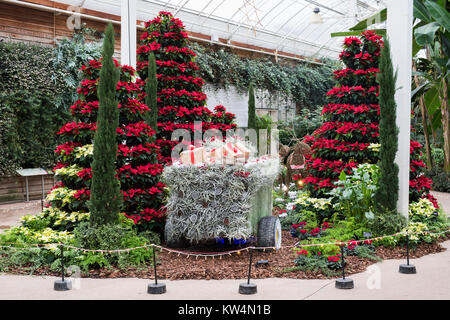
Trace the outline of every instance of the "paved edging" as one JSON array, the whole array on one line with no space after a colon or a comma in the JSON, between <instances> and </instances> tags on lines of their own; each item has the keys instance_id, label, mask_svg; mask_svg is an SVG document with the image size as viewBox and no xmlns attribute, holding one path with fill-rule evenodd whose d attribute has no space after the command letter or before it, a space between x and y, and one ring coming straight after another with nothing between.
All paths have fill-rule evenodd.
<instances>
[{"instance_id":1,"label":"paved edging","mask_svg":"<svg viewBox=\"0 0 450 320\"><path fill-rule=\"evenodd\" d=\"M128 299L139 300L143 299L152 300L251 300L255 299L259 300L348 299L450 299L450 249L450 240L441 244L448 250L438 253L428 255L418 259L411 259L411 263L417 267L417 275L406 275L398 273L398 267L405 260L387 260L371 265L365 272L349 276L355 281L355 288L351 290L339 290L335 288L333 280L313 280L278 278L262 279L251 279L258 287L258 294L249 296L243 296L238 293L238 284L247 280L178 280L174 281L162 280L167 286L167 293L162 295L150 295L146 293L147 285L154 280L131 278L109 279L96 279L84 278L80 279L80 288L65 292L57 292L53 290L53 282L56 277L23 276L0 274L0 299L36 299L40 300L77 299L85 299L90 300L101 299L114 300L119 299L124 300Z\"/></svg>"}]
</instances>

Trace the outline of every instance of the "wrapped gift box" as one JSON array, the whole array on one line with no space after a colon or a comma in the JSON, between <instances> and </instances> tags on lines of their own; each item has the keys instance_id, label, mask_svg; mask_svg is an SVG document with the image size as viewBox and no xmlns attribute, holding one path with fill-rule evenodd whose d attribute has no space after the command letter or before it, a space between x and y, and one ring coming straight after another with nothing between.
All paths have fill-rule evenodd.
<instances>
[{"instance_id":1,"label":"wrapped gift box","mask_svg":"<svg viewBox=\"0 0 450 320\"><path fill-rule=\"evenodd\" d=\"M180 159L183 164L196 164L204 162L204 157L205 148L201 147L196 148L192 146L189 146L187 150L180 153Z\"/></svg>"},{"instance_id":2,"label":"wrapped gift box","mask_svg":"<svg viewBox=\"0 0 450 320\"><path fill-rule=\"evenodd\" d=\"M246 162L249 159L250 155L250 151L243 143L237 142L235 145L240 151L243 155Z\"/></svg>"}]
</instances>

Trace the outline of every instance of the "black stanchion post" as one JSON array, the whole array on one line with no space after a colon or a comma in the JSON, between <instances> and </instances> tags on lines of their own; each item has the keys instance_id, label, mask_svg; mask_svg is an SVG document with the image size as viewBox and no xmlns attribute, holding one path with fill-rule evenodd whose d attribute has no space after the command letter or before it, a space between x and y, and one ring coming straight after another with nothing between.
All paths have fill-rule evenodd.
<instances>
[{"instance_id":1,"label":"black stanchion post","mask_svg":"<svg viewBox=\"0 0 450 320\"><path fill-rule=\"evenodd\" d=\"M155 249L156 251L156 249L153 245L153 263L154 271L155 283L148 284L147 293L152 294L161 294L166 293L166 285L163 283L158 283L157 278L156 256Z\"/></svg>"},{"instance_id":2,"label":"black stanchion post","mask_svg":"<svg viewBox=\"0 0 450 320\"><path fill-rule=\"evenodd\" d=\"M249 264L248 279L247 284L250 284L251 271L252 261L253 251L254 250L250 249L249 254Z\"/></svg>"},{"instance_id":3,"label":"black stanchion post","mask_svg":"<svg viewBox=\"0 0 450 320\"><path fill-rule=\"evenodd\" d=\"M406 252L407 264L401 264L399 267L399 272L405 274L415 274L416 272L416 268L414 265L410 265L409 260L409 238L408 231L406 231Z\"/></svg>"},{"instance_id":4,"label":"black stanchion post","mask_svg":"<svg viewBox=\"0 0 450 320\"><path fill-rule=\"evenodd\" d=\"M239 293L248 295L251 294L256 294L257 292L257 285L253 283L250 283L251 273L251 269L253 258L253 248L249 248L249 261L248 276L247 283L241 283L239 286Z\"/></svg>"},{"instance_id":5,"label":"black stanchion post","mask_svg":"<svg viewBox=\"0 0 450 320\"><path fill-rule=\"evenodd\" d=\"M342 279L337 279L335 283L335 287L339 289L350 289L354 288L354 284L353 280L348 278L346 280L345 275L345 259L344 244L341 244L341 257L342 275Z\"/></svg>"},{"instance_id":6,"label":"black stanchion post","mask_svg":"<svg viewBox=\"0 0 450 320\"><path fill-rule=\"evenodd\" d=\"M157 285L157 274L156 261L156 257L155 250L153 250L153 255L152 253L153 257L154 272L155 280L155 285Z\"/></svg>"},{"instance_id":7,"label":"black stanchion post","mask_svg":"<svg viewBox=\"0 0 450 320\"><path fill-rule=\"evenodd\" d=\"M71 280L66 280L64 277L64 245L62 244L61 243L60 248L61 256L60 254L61 264L61 280L55 280L54 285L54 290L59 291L66 291L72 289L72 285Z\"/></svg>"}]
</instances>

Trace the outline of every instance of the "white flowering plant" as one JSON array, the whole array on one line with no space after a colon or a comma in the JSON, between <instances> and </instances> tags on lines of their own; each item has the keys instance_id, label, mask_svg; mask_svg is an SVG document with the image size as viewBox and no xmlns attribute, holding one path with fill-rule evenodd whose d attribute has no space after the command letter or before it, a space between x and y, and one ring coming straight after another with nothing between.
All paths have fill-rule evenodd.
<instances>
[{"instance_id":1,"label":"white flowering plant","mask_svg":"<svg viewBox=\"0 0 450 320\"><path fill-rule=\"evenodd\" d=\"M439 209L435 208L432 202L425 198L418 200L420 201L409 203L409 220L417 222L437 222L439 218Z\"/></svg>"}]
</instances>

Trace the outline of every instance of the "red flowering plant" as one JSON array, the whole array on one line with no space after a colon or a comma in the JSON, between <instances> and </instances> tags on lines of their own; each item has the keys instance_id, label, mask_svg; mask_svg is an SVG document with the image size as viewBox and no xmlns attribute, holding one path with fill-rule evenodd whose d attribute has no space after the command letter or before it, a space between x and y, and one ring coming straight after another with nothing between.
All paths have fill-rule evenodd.
<instances>
[{"instance_id":1,"label":"red flowering plant","mask_svg":"<svg viewBox=\"0 0 450 320\"><path fill-rule=\"evenodd\" d=\"M309 271L321 271L325 274L330 276L335 274L332 272L341 268L340 250L339 246L333 245L318 245L316 246L305 246L304 249L302 247L293 249L295 256L294 262L300 270ZM315 240L319 242L319 239Z\"/></svg>"},{"instance_id":2,"label":"red flowering plant","mask_svg":"<svg viewBox=\"0 0 450 320\"><path fill-rule=\"evenodd\" d=\"M368 239L364 240L350 240L344 248L344 254L348 256L357 256L368 257L369 254L371 258L373 252L374 252L375 248L371 239Z\"/></svg>"},{"instance_id":3,"label":"red flowering plant","mask_svg":"<svg viewBox=\"0 0 450 320\"><path fill-rule=\"evenodd\" d=\"M306 156L306 167L310 176L303 180L306 187L313 197L328 197L327 193L337 187L333 182L337 181L341 171L351 175L352 169L363 163L376 164L379 159L379 130L380 110L378 102L379 85L375 79L379 70L379 57L383 44L382 37L371 31L365 31L358 37L349 37L344 40L343 50L340 56L341 61L345 64L345 68L334 72L338 85L327 93L329 103L323 108L322 115L325 123L310 136L306 137L305 142L311 145L312 150L311 154ZM423 176L425 165L419 158L421 145L411 140L410 201L416 201L420 198L428 196L432 181Z\"/></svg>"},{"instance_id":4,"label":"red flowering plant","mask_svg":"<svg viewBox=\"0 0 450 320\"><path fill-rule=\"evenodd\" d=\"M233 123L234 115L226 112L224 106L218 106L214 113L206 107L206 96L202 90L204 83L203 79L197 76L199 68L195 62L196 53L187 48L188 42L188 36L181 21L168 12L160 12L156 18L145 23L145 31L141 36L137 52L138 56L137 69L141 79L147 79L148 67L148 53L153 51L156 61L156 70L158 82L157 102L158 108L158 131L156 143L161 150L163 164L171 164L171 151L178 141L172 141L172 134L174 130L182 128L193 132L199 130L193 127L193 122L198 121L202 123L202 133L209 129L219 129L222 133L237 126Z\"/></svg>"},{"instance_id":5,"label":"red flowering plant","mask_svg":"<svg viewBox=\"0 0 450 320\"><path fill-rule=\"evenodd\" d=\"M116 97L119 103L119 125L117 129L117 147L116 176L120 183L124 200L122 209L125 216L133 220L139 229L160 229L164 220L165 212L162 206L165 193L165 185L158 181L164 167L159 163L161 159L160 148L152 141L155 131L147 124L145 116L150 109L140 101L144 82L138 79L136 72L131 66L120 66L115 60L116 66L120 68L120 79L117 85ZM90 185L92 177L91 166L93 151L93 139L96 129L97 114L99 105L97 95L98 80L101 67L101 61L90 60L81 70L86 78L82 81L78 90L80 97L70 109L73 120L63 126L58 133L67 141L55 149L59 161L55 168L55 174L61 182L61 187L52 191L50 204L54 207L67 212L75 211L84 213L88 212L87 202L90 197Z\"/></svg>"},{"instance_id":6,"label":"red flowering plant","mask_svg":"<svg viewBox=\"0 0 450 320\"><path fill-rule=\"evenodd\" d=\"M342 268L342 259L341 254L337 254L334 256L328 256L326 262L328 268L332 270L338 270ZM347 262L343 263L346 264L346 263Z\"/></svg>"},{"instance_id":7,"label":"red flowering plant","mask_svg":"<svg viewBox=\"0 0 450 320\"><path fill-rule=\"evenodd\" d=\"M289 230L292 236L300 239L298 240L306 240L312 238L319 238L327 234L327 230L332 226L327 222L325 220L321 226L317 226L317 223L309 223L305 221L301 221L297 224L292 224Z\"/></svg>"}]
</instances>

